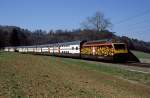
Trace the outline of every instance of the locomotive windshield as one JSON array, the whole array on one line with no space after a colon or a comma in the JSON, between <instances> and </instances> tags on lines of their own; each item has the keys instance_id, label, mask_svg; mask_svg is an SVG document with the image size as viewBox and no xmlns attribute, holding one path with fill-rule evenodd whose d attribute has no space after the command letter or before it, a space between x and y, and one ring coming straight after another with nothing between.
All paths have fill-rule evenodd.
<instances>
[{"instance_id":1,"label":"locomotive windshield","mask_svg":"<svg viewBox=\"0 0 150 98\"><path fill-rule=\"evenodd\" d=\"M125 44L114 44L114 48L117 50L125 50L126 49Z\"/></svg>"}]
</instances>

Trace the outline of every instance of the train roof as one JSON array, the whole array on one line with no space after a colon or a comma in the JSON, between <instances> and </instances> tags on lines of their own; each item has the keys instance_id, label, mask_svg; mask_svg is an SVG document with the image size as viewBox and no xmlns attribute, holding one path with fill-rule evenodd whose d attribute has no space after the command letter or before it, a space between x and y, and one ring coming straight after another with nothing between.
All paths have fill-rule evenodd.
<instances>
[{"instance_id":1,"label":"train roof","mask_svg":"<svg viewBox=\"0 0 150 98\"><path fill-rule=\"evenodd\" d=\"M79 44L83 43L83 46L87 46L94 45L94 46L99 45L111 45L113 43L117 43L119 42L112 40L114 39L103 39L101 40L87 41L78 41L66 42L58 43L50 44L38 45L24 46L16 46L12 47L14 46L10 47L4 47L7 48L36 48L34 47L39 48L46 47L50 47L57 46L55 47L60 46L74 45L81 45Z\"/></svg>"},{"instance_id":2,"label":"train roof","mask_svg":"<svg viewBox=\"0 0 150 98\"><path fill-rule=\"evenodd\" d=\"M81 45L79 44L83 41L74 41L70 42L66 42L60 43L48 44L42 45L38 45L38 47L45 47L56 46L60 46L64 45L62 46L71 45L76 45L74 44Z\"/></svg>"},{"instance_id":3,"label":"train roof","mask_svg":"<svg viewBox=\"0 0 150 98\"><path fill-rule=\"evenodd\" d=\"M58 46L63 45L81 45L79 44L83 41L74 41L70 42L58 43L54 44L57 46L58 44Z\"/></svg>"},{"instance_id":4,"label":"train roof","mask_svg":"<svg viewBox=\"0 0 150 98\"><path fill-rule=\"evenodd\" d=\"M33 45L31 46L18 46L15 48L32 48L36 46Z\"/></svg>"},{"instance_id":5,"label":"train roof","mask_svg":"<svg viewBox=\"0 0 150 98\"><path fill-rule=\"evenodd\" d=\"M88 41L83 44L83 46L91 46L92 44L92 46L105 45L112 45L112 43L121 43L117 41L112 39L103 39L105 40L100 40ZM123 42L122 44L124 44Z\"/></svg>"},{"instance_id":6,"label":"train roof","mask_svg":"<svg viewBox=\"0 0 150 98\"><path fill-rule=\"evenodd\" d=\"M3 47L6 48L14 48L16 46L9 46L7 47Z\"/></svg>"},{"instance_id":7,"label":"train roof","mask_svg":"<svg viewBox=\"0 0 150 98\"><path fill-rule=\"evenodd\" d=\"M35 47L39 48L46 47L56 46L60 46L64 45L62 46L71 45L81 45L79 44L83 41L74 41L70 42L66 42L60 43L49 44L39 45L25 46L18 46L15 48L35 48ZM14 47L13 46L13 48L14 48Z\"/></svg>"}]
</instances>

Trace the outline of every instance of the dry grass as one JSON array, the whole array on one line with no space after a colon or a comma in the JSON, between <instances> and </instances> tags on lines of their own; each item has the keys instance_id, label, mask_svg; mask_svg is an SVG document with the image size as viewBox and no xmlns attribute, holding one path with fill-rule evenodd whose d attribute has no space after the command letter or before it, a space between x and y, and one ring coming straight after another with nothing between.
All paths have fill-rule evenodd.
<instances>
[{"instance_id":1,"label":"dry grass","mask_svg":"<svg viewBox=\"0 0 150 98\"><path fill-rule=\"evenodd\" d=\"M10 53L1 53L0 56L0 98L149 98L150 96L150 88L149 86L142 83L137 82L125 79L120 75L116 75L110 74L106 71L99 71L82 65L90 64L88 62L84 61L85 63L80 62L80 60L75 60L75 62L71 59L53 57L43 56L35 56L26 54ZM90 66L95 66L91 64Z\"/></svg>"}]
</instances>

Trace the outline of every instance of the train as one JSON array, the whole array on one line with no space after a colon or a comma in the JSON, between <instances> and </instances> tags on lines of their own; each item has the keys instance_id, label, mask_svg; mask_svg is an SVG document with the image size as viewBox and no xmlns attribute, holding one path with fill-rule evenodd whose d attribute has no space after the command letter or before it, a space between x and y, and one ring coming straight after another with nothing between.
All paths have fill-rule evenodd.
<instances>
[{"instance_id":1,"label":"train","mask_svg":"<svg viewBox=\"0 0 150 98\"><path fill-rule=\"evenodd\" d=\"M55 56L69 57L74 58L88 59L95 60L119 62L122 61L120 62L132 61L139 62L139 61L129 50L126 44L121 42L106 39L104 40L86 41L75 41L69 42L57 43L49 44L39 45L25 46L7 47L4 48L4 51L11 52L29 53L36 54L48 55Z\"/></svg>"}]
</instances>

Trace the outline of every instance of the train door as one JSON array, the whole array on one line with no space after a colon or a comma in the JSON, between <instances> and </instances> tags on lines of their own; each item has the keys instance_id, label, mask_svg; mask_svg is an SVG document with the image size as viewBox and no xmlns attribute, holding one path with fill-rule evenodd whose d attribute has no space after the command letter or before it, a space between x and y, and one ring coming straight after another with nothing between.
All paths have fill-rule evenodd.
<instances>
[{"instance_id":1,"label":"train door","mask_svg":"<svg viewBox=\"0 0 150 98\"><path fill-rule=\"evenodd\" d=\"M50 54L50 47L48 47L48 51Z\"/></svg>"},{"instance_id":2,"label":"train door","mask_svg":"<svg viewBox=\"0 0 150 98\"><path fill-rule=\"evenodd\" d=\"M58 53L60 53L60 46L58 46Z\"/></svg>"}]
</instances>

